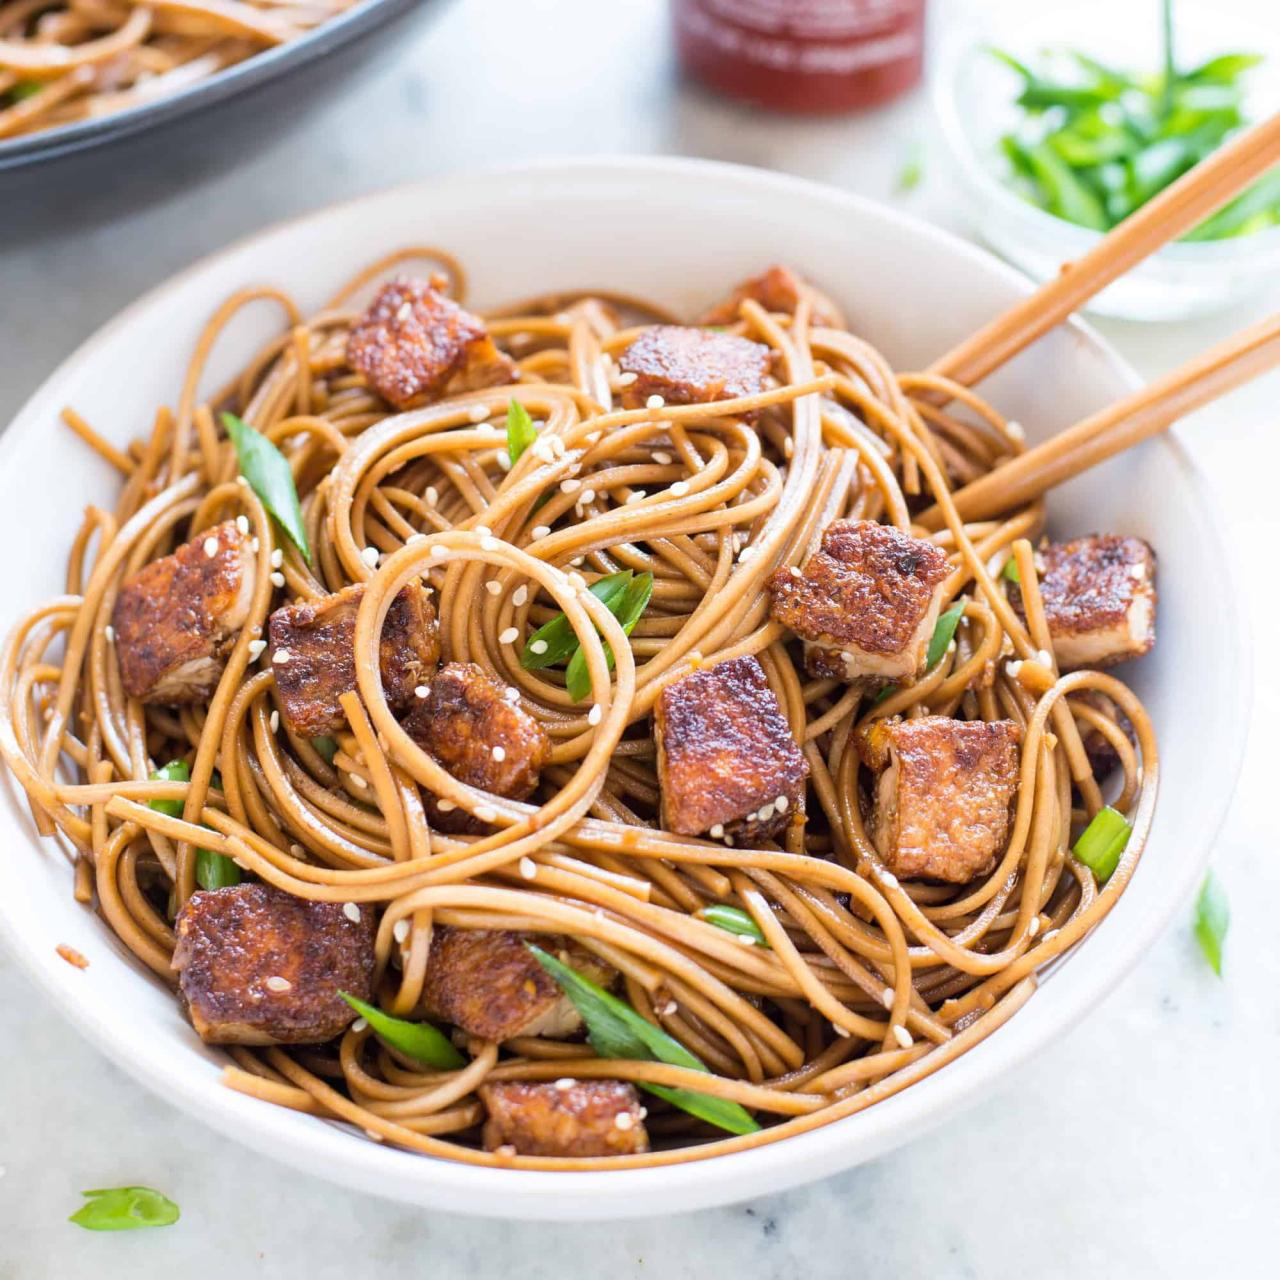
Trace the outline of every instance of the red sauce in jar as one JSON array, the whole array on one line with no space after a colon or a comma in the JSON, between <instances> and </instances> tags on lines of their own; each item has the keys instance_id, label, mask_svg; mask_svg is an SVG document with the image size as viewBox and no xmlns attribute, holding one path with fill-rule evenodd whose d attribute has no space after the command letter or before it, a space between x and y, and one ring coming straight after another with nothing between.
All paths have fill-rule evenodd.
<instances>
[{"instance_id":1,"label":"red sauce in jar","mask_svg":"<svg viewBox=\"0 0 1280 1280\"><path fill-rule=\"evenodd\" d=\"M816 113L841 112L880 104L917 84L923 68L925 0L672 0L677 50L686 70L716 90L775 110Z\"/></svg>"}]
</instances>

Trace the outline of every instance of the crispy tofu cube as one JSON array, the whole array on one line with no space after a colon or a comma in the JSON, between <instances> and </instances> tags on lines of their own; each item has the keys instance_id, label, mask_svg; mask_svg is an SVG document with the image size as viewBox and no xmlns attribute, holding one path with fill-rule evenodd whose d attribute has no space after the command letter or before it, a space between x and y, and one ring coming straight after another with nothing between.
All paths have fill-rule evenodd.
<instances>
[{"instance_id":1,"label":"crispy tofu cube","mask_svg":"<svg viewBox=\"0 0 1280 1280\"><path fill-rule=\"evenodd\" d=\"M439 926L434 930L424 983L423 1003L430 1015L453 1024L483 1040L499 1042L522 1036L561 1038L575 1033L582 1021L572 1003L524 944L530 941L555 954L596 984L608 988L616 978L616 971L580 945L560 936Z\"/></svg>"},{"instance_id":2,"label":"crispy tofu cube","mask_svg":"<svg viewBox=\"0 0 1280 1280\"><path fill-rule=\"evenodd\" d=\"M989 872L1005 849L1009 833L1011 804L1018 790L1020 728L1014 721L960 721L938 715L912 719L874 722L858 743L865 762L879 773L870 832L872 841L891 872L903 879L930 879L962 884Z\"/></svg>"},{"instance_id":3,"label":"crispy tofu cube","mask_svg":"<svg viewBox=\"0 0 1280 1280\"><path fill-rule=\"evenodd\" d=\"M482 320L443 294L444 280L434 276L430 283L404 278L385 284L349 335L347 348L348 362L382 398L402 412L459 393L514 382L518 376L514 362L494 345Z\"/></svg>"},{"instance_id":4,"label":"crispy tofu cube","mask_svg":"<svg viewBox=\"0 0 1280 1280\"><path fill-rule=\"evenodd\" d=\"M680 834L753 839L771 838L803 813L808 767L757 658L748 655L694 671L664 686L653 713L663 828Z\"/></svg>"},{"instance_id":5,"label":"crispy tofu cube","mask_svg":"<svg viewBox=\"0 0 1280 1280\"><path fill-rule=\"evenodd\" d=\"M357 687L354 651L356 619L364 591L364 584L356 584L316 601L303 601L276 609L268 623L272 669L285 721L296 734L309 737L328 735L347 723L338 698ZM414 689L428 681L440 657L437 621L432 603L421 586L412 582L397 595L387 613L380 641L380 670L384 692L391 708L399 713L415 701Z\"/></svg>"},{"instance_id":6,"label":"crispy tofu cube","mask_svg":"<svg viewBox=\"0 0 1280 1280\"><path fill-rule=\"evenodd\" d=\"M232 887L194 893L179 913L173 967L179 972L180 993L195 1030L206 1043L257 1045L322 1043L341 1033L356 1015L339 994L341 990L367 1001L373 992L375 919L372 907L359 907L359 920L350 919L342 904L305 900L266 885L245 883Z\"/></svg>"},{"instance_id":7,"label":"crispy tofu cube","mask_svg":"<svg viewBox=\"0 0 1280 1280\"><path fill-rule=\"evenodd\" d=\"M408 734L460 782L509 799L526 799L537 787L541 770L550 753L550 740L540 724L509 695L514 691L493 680L477 664L449 663L431 680L426 698L416 698L403 723Z\"/></svg>"},{"instance_id":8,"label":"crispy tofu cube","mask_svg":"<svg viewBox=\"0 0 1280 1280\"><path fill-rule=\"evenodd\" d=\"M489 1113L482 1137L485 1149L492 1151L507 1146L524 1155L587 1157L640 1154L649 1150L648 1134L643 1123L645 1113L636 1090L630 1083L608 1079L566 1080L550 1082L500 1081L480 1085L479 1094Z\"/></svg>"},{"instance_id":9,"label":"crispy tofu cube","mask_svg":"<svg viewBox=\"0 0 1280 1280\"><path fill-rule=\"evenodd\" d=\"M217 686L228 655L247 619L255 581L255 559L249 538L231 520L203 532L170 555L146 565L122 584L113 609L112 624L122 683L126 694L149 704L182 705L205 700Z\"/></svg>"},{"instance_id":10,"label":"crispy tofu cube","mask_svg":"<svg viewBox=\"0 0 1280 1280\"><path fill-rule=\"evenodd\" d=\"M948 564L945 552L929 541L914 538L893 527L869 521L834 521L823 533L820 549L800 569L780 568L770 579L771 615L803 639L806 669L816 677L855 682L913 681L923 672L928 646L937 622Z\"/></svg>"},{"instance_id":11,"label":"crispy tofu cube","mask_svg":"<svg viewBox=\"0 0 1280 1280\"><path fill-rule=\"evenodd\" d=\"M846 327L839 310L831 299L786 266L775 264L766 269L761 275L747 279L736 286L729 298L713 307L702 316L701 323L709 325L729 325L738 320L741 302L748 299L756 302L767 311L794 315L801 299L807 297L811 304L811 324L822 327Z\"/></svg>"},{"instance_id":12,"label":"crispy tofu cube","mask_svg":"<svg viewBox=\"0 0 1280 1280\"><path fill-rule=\"evenodd\" d=\"M1108 666L1147 653L1155 644L1155 553L1145 541L1134 537L1094 534L1063 543L1048 543L1039 550L1044 567L1038 578L1055 656L1061 670ZM1010 591L1021 612L1020 592Z\"/></svg>"},{"instance_id":13,"label":"crispy tofu cube","mask_svg":"<svg viewBox=\"0 0 1280 1280\"><path fill-rule=\"evenodd\" d=\"M622 404L629 409L644 408L652 395L660 395L667 404L703 403L757 394L765 389L765 378L770 368L771 352L766 346L740 337L694 328L659 324L646 330L622 351L617 362L622 373L637 375L621 392Z\"/></svg>"}]
</instances>

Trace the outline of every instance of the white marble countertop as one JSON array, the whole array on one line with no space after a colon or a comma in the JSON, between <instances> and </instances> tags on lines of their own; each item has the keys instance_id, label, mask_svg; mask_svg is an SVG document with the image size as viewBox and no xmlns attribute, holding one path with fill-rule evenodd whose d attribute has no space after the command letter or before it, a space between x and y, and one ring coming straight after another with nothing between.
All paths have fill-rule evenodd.
<instances>
[{"instance_id":1,"label":"white marble countertop","mask_svg":"<svg viewBox=\"0 0 1280 1280\"><path fill-rule=\"evenodd\" d=\"M1233 918L1223 982L1210 973L1190 937L1189 906L1112 998L982 1105L908 1147L842 1177L747 1205L650 1223L549 1226L451 1218L349 1193L251 1154L190 1121L107 1064L0 955L0 1044L21 1048L0 1059L0 1280L153 1275L336 1278L370 1274L498 1276L847 1276L1013 1277L1275 1275L1273 1214L1280 1199L1280 1120L1274 1076L1280 1051L1280 959L1269 909L1280 889L1273 797L1277 753L1264 728L1280 710L1274 642L1279 619L1270 550L1279 526L1270 469L1280 462L1275 420L1280 378L1271 377L1179 430L1222 498L1248 600L1256 652L1254 733L1236 800L1213 860L1231 895ZM557 154L667 151L776 167L887 199L910 146L928 132L928 108L920 96L854 121L798 123L755 116L677 83L659 0L465 0L410 36L355 89L232 168L206 174L199 155L176 155L155 187L95 194L53 193L0 239L0 424L75 345L144 289L233 238L282 217L401 180L481 163ZM65 1224L82 1188L140 1182L163 1188L183 1206L182 1223L166 1231L91 1236ZM1280 304L1280 281L1266 295L1225 315L1167 327L1104 324L1104 331L1149 376ZM904 202L914 212L954 225L953 205L935 155L921 187Z\"/></svg>"}]
</instances>

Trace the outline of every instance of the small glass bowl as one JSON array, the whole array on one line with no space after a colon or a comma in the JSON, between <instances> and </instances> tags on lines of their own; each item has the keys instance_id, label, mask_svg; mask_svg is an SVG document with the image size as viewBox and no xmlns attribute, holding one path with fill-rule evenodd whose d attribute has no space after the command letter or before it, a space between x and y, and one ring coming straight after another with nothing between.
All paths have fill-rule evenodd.
<instances>
[{"instance_id":1,"label":"small glass bowl","mask_svg":"<svg viewBox=\"0 0 1280 1280\"><path fill-rule=\"evenodd\" d=\"M931 76L933 105L952 168L974 229L992 249L1039 281L1048 280L1099 242L1101 233L1072 224L1031 204L1005 183L998 139L1017 122L1017 77L986 50L991 43L1034 65L1043 47L1074 47L1115 65L1139 68L1157 66L1159 59L1158 6L1122 4L1112 0L1079 0L1071 6L1019 4L987 7L980 19L957 22L936 52ZM1222 308L1273 280L1280 271L1280 229L1279 225L1240 237L1216 241L1176 242L1163 247L1093 298L1088 309L1098 314L1137 320L1176 320ZM1245 111L1254 120L1273 112L1280 98L1280 34L1218 0L1214 5L1181 3L1176 7L1178 60L1191 65L1224 51L1261 51L1267 60L1252 72Z\"/></svg>"}]
</instances>

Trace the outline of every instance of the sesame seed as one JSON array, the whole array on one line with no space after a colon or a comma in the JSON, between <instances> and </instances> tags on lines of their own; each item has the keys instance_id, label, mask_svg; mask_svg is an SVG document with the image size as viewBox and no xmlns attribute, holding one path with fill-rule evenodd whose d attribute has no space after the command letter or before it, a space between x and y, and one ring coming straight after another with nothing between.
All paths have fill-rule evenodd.
<instances>
[{"instance_id":1,"label":"sesame seed","mask_svg":"<svg viewBox=\"0 0 1280 1280\"><path fill-rule=\"evenodd\" d=\"M785 813L789 806L790 801L786 795L779 795L774 802L776 810L780 813Z\"/></svg>"},{"instance_id":2,"label":"sesame seed","mask_svg":"<svg viewBox=\"0 0 1280 1280\"><path fill-rule=\"evenodd\" d=\"M236 483L247 488L249 487L248 480L242 475L238 475L236 478Z\"/></svg>"},{"instance_id":3,"label":"sesame seed","mask_svg":"<svg viewBox=\"0 0 1280 1280\"><path fill-rule=\"evenodd\" d=\"M881 1002L887 1009L892 1007L894 1003L895 997L894 989L886 986L881 994Z\"/></svg>"},{"instance_id":4,"label":"sesame seed","mask_svg":"<svg viewBox=\"0 0 1280 1280\"><path fill-rule=\"evenodd\" d=\"M628 1131L634 1126L635 1120L634 1116L628 1111L621 1111L614 1118L614 1126L621 1131Z\"/></svg>"},{"instance_id":5,"label":"sesame seed","mask_svg":"<svg viewBox=\"0 0 1280 1280\"><path fill-rule=\"evenodd\" d=\"M625 500L625 505L630 505L642 501L647 495L645 490L641 489L636 489Z\"/></svg>"},{"instance_id":6,"label":"sesame seed","mask_svg":"<svg viewBox=\"0 0 1280 1280\"><path fill-rule=\"evenodd\" d=\"M526 856L521 858L518 865L519 873L524 880L535 880L537 873L537 868L532 859Z\"/></svg>"},{"instance_id":7,"label":"sesame seed","mask_svg":"<svg viewBox=\"0 0 1280 1280\"><path fill-rule=\"evenodd\" d=\"M588 713L587 719L589 724L593 726L597 725L601 722L603 715L603 710L599 704L594 704Z\"/></svg>"},{"instance_id":8,"label":"sesame seed","mask_svg":"<svg viewBox=\"0 0 1280 1280\"><path fill-rule=\"evenodd\" d=\"M219 548L219 542L216 536L210 536L203 541L203 550L207 557L212 558L217 555Z\"/></svg>"},{"instance_id":9,"label":"sesame seed","mask_svg":"<svg viewBox=\"0 0 1280 1280\"><path fill-rule=\"evenodd\" d=\"M774 805L770 802L762 806L757 813L758 820L762 822L767 821L772 818L774 811Z\"/></svg>"},{"instance_id":10,"label":"sesame seed","mask_svg":"<svg viewBox=\"0 0 1280 1280\"><path fill-rule=\"evenodd\" d=\"M407 917L397 920L393 928L393 936L395 941L402 944L409 936L411 929L411 922Z\"/></svg>"},{"instance_id":11,"label":"sesame seed","mask_svg":"<svg viewBox=\"0 0 1280 1280\"><path fill-rule=\"evenodd\" d=\"M283 573L276 571L269 574L269 579L273 586L278 588L282 588L287 584Z\"/></svg>"},{"instance_id":12,"label":"sesame seed","mask_svg":"<svg viewBox=\"0 0 1280 1280\"><path fill-rule=\"evenodd\" d=\"M276 664L285 664L289 662L291 657L290 651L286 648L281 648L276 650L272 656L272 662Z\"/></svg>"},{"instance_id":13,"label":"sesame seed","mask_svg":"<svg viewBox=\"0 0 1280 1280\"><path fill-rule=\"evenodd\" d=\"M366 789L369 783L359 774L353 773L349 775L352 783L359 789Z\"/></svg>"},{"instance_id":14,"label":"sesame seed","mask_svg":"<svg viewBox=\"0 0 1280 1280\"><path fill-rule=\"evenodd\" d=\"M406 299L401 305L396 312L395 319L397 323L404 323L412 316L412 303Z\"/></svg>"},{"instance_id":15,"label":"sesame seed","mask_svg":"<svg viewBox=\"0 0 1280 1280\"><path fill-rule=\"evenodd\" d=\"M738 556L739 563L745 563L754 553L754 548L749 545L743 547Z\"/></svg>"},{"instance_id":16,"label":"sesame seed","mask_svg":"<svg viewBox=\"0 0 1280 1280\"><path fill-rule=\"evenodd\" d=\"M670 465L673 461L673 457L669 452L658 450L653 453L653 460L661 465Z\"/></svg>"},{"instance_id":17,"label":"sesame seed","mask_svg":"<svg viewBox=\"0 0 1280 1280\"><path fill-rule=\"evenodd\" d=\"M715 823L710 829L709 834L714 839L721 839L724 835L724 826L720 823Z\"/></svg>"},{"instance_id":18,"label":"sesame seed","mask_svg":"<svg viewBox=\"0 0 1280 1280\"><path fill-rule=\"evenodd\" d=\"M1036 659L1040 664L1051 668L1053 665L1053 657L1047 650L1041 649L1036 652Z\"/></svg>"},{"instance_id":19,"label":"sesame seed","mask_svg":"<svg viewBox=\"0 0 1280 1280\"><path fill-rule=\"evenodd\" d=\"M678 1012L679 1006L677 1001L673 999L667 1002L660 1011L664 1016L671 1016Z\"/></svg>"},{"instance_id":20,"label":"sesame seed","mask_svg":"<svg viewBox=\"0 0 1280 1280\"><path fill-rule=\"evenodd\" d=\"M506 1158L513 1157L518 1153L514 1145L503 1143L494 1149L494 1154L501 1157Z\"/></svg>"},{"instance_id":21,"label":"sesame seed","mask_svg":"<svg viewBox=\"0 0 1280 1280\"><path fill-rule=\"evenodd\" d=\"M1028 928L1028 936L1033 938L1038 934L1041 927L1041 920L1039 916L1031 918Z\"/></svg>"},{"instance_id":22,"label":"sesame seed","mask_svg":"<svg viewBox=\"0 0 1280 1280\"><path fill-rule=\"evenodd\" d=\"M512 464L508 454L501 451L496 451L494 455L494 459L501 470L505 471L510 471Z\"/></svg>"},{"instance_id":23,"label":"sesame seed","mask_svg":"<svg viewBox=\"0 0 1280 1280\"><path fill-rule=\"evenodd\" d=\"M633 371L628 371L621 374L616 381L617 386L622 387L629 386L637 380L638 374Z\"/></svg>"},{"instance_id":24,"label":"sesame seed","mask_svg":"<svg viewBox=\"0 0 1280 1280\"><path fill-rule=\"evenodd\" d=\"M358 1017L352 1024L352 1031L358 1033L362 1033L368 1029L369 1023L364 1017Z\"/></svg>"},{"instance_id":25,"label":"sesame seed","mask_svg":"<svg viewBox=\"0 0 1280 1280\"><path fill-rule=\"evenodd\" d=\"M551 532L550 527L545 525L537 525L531 531L531 539L538 540L547 537Z\"/></svg>"},{"instance_id":26,"label":"sesame seed","mask_svg":"<svg viewBox=\"0 0 1280 1280\"><path fill-rule=\"evenodd\" d=\"M585 555L580 555L573 558L569 563L574 566L581 566L585 560Z\"/></svg>"},{"instance_id":27,"label":"sesame seed","mask_svg":"<svg viewBox=\"0 0 1280 1280\"><path fill-rule=\"evenodd\" d=\"M578 505L588 505L593 502L596 496L594 489L588 488L583 491Z\"/></svg>"},{"instance_id":28,"label":"sesame seed","mask_svg":"<svg viewBox=\"0 0 1280 1280\"><path fill-rule=\"evenodd\" d=\"M492 529L486 525L476 525L473 530L477 535L484 536L490 536L492 533Z\"/></svg>"},{"instance_id":29,"label":"sesame seed","mask_svg":"<svg viewBox=\"0 0 1280 1280\"><path fill-rule=\"evenodd\" d=\"M380 555L378 549L372 546L367 546L360 553L362 559L369 567L376 567L378 563Z\"/></svg>"},{"instance_id":30,"label":"sesame seed","mask_svg":"<svg viewBox=\"0 0 1280 1280\"><path fill-rule=\"evenodd\" d=\"M269 719L269 725L272 733L278 732L280 720L279 710L273 710Z\"/></svg>"},{"instance_id":31,"label":"sesame seed","mask_svg":"<svg viewBox=\"0 0 1280 1280\"><path fill-rule=\"evenodd\" d=\"M519 691L515 687L509 686L504 690L503 696L508 702L515 703L519 701L520 697Z\"/></svg>"},{"instance_id":32,"label":"sesame seed","mask_svg":"<svg viewBox=\"0 0 1280 1280\"><path fill-rule=\"evenodd\" d=\"M421 699L425 699L429 693L429 688L425 685L417 685L414 690L415 696Z\"/></svg>"},{"instance_id":33,"label":"sesame seed","mask_svg":"<svg viewBox=\"0 0 1280 1280\"><path fill-rule=\"evenodd\" d=\"M663 396L659 394L654 394L649 396L646 402L646 407L650 409L659 409L665 406L665 400Z\"/></svg>"},{"instance_id":34,"label":"sesame seed","mask_svg":"<svg viewBox=\"0 0 1280 1280\"><path fill-rule=\"evenodd\" d=\"M482 822L491 822L495 820L497 816L496 810L492 807L488 805L479 805L475 811L475 817Z\"/></svg>"},{"instance_id":35,"label":"sesame seed","mask_svg":"<svg viewBox=\"0 0 1280 1280\"><path fill-rule=\"evenodd\" d=\"M1006 663L1006 674L1012 678L1018 678L1024 663L1020 660L1014 660Z\"/></svg>"},{"instance_id":36,"label":"sesame seed","mask_svg":"<svg viewBox=\"0 0 1280 1280\"><path fill-rule=\"evenodd\" d=\"M496 579L491 579L485 582L485 589L492 595L496 596L501 594L502 586L500 582Z\"/></svg>"},{"instance_id":37,"label":"sesame seed","mask_svg":"<svg viewBox=\"0 0 1280 1280\"><path fill-rule=\"evenodd\" d=\"M269 990L277 992L284 992L288 991L292 988L292 984L289 980L279 976L271 976L266 979L265 984Z\"/></svg>"},{"instance_id":38,"label":"sesame seed","mask_svg":"<svg viewBox=\"0 0 1280 1280\"><path fill-rule=\"evenodd\" d=\"M881 874L882 883L890 887L897 887L899 882L895 874L885 869Z\"/></svg>"},{"instance_id":39,"label":"sesame seed","mask_svg":"<svg viewBox=\"0 0 1280 1280\"><path fill-rule=\"evenodd\" d=\"M566 447L563 440L557 436L552 436L548 438L552 452L556 457L561 458L565 456L566 452ZM575 471L581 469L576 466L572 469Z\"/></svg>"},{"instance_id":40,"label":"sesame seed","mask_svg":"<svg viewBox=\"0 0 1280 1280\"><path fill-rule=\"evenodd\" d=\"M513 605L517 607L523 606L528 601L528 589L526 585L521 585L513 592L511 597Z\"/></svg>"},{"instance_id":41,"label":"sesame seed","mask_svg":"<svg viewBox=\"0 0 1280 1280\"><path fill-rule=\"evenodd\" d=\"M425 492L425 499L428 504L433 507L437 505L438 501L438 490L433 486L428 486Z\"/></svg>"},{"instance_id":42,"label":"sesame seed","mask_svg":"<svg viewBox=\"0 0 1280 1280\"><path fill-rule=\"evenodd\" d=\"M1006 423L1006 432L1012 438L1020 442L1025 441L1026 437L1025 429L1019 421L1009 419Z\"/></svg>"},{"instance_id":43,"label":"sesame seed","mask_svg":"<svg viewBox=\"0 0 1280 1280\"><path fill-rule=\"evenodd\" d=\"M575 478L569 477L562 481L559 486L561 491L567 494L572 494L581 488L581 482Z\"/></svg>"},{"instance_id":44,"label":"sesame seed","mask_svg":"<svg viewBox=\"0 0 1280 1280\"><path fill-rule=\"evenodd\" d=\"M251 539L250 545L252 552L256 555L260 549L260 539L256 536Z\"/></svg>"},{"instance_id":45,"label":"sesame seed","mask_svg":"<svg viewBox=\"0 0 1280 1280\"><path fill-rule=\"evenodd\" d=\"M540 655L546 652L549 644L544 640L539 639L531 642L529 646L530 651L536 655Z\"/></svg>"},{"instance_id":46,"label":"sesame seed","mask_svg":"<svg viewBox=\"0 0 1280 1280\"><path fill-rule=\"evenodd\" d=\"M114 643L115 637L114 627L109 624L104 629L104 636L108 644L109 643Z\"/></svg>"},{"instance_id":47,"label":"sesame seed","mask_svg":"<svg viewBox=\"0 0 1280 1280\"><path fill-rule=\"evenodd\" d=\"M1058 929L1053 929L1045 933L1042 941L1047 943L1051 939L1058 935L1059 931Z\"/></svg>"},{"instance_id":48,"label":"sesame seed","mask_svg":"<svg viewBox=\"0 0 1280 1280\"><path fill-rule=\"evenodd\" d=\"M235 523L238 531L244 536L248 536L250 529L248 517L242 514L236 517Z\"/></svg>"},{"instance_id":49,"label":"sesame seed","mask_svg":"<svg viewBox=\"0 0 1280 1280\"><path fill-rule=\"evenodd\" d=\"M904 1027L900 1024L893 1024L892 1033L899 1046L905 1049L910 1047L914 1042L911 1033Z\"/></svg>"},{"instance_id":50,"label":"sesame seed","mask_svg":"<svg viewBox=\"0 0 1280 1280\"><path fill-rule=\"evenodd\" d=\"M491 750L491 755L495 762L501 762L505 759L506 753L504 748L499 745L494 745Z\"/></svg>"},{"instance_id":51,"label":"sesame seed","mask_svg":"<svg viewBox=\"0 0 1280 1280\"><path fill-rule=\"evenodd\" d=\"M1134 563L1129 566L1129 576L1135 581L1143 581L1147 575L1147 570L1145 565L1141 563Z\"/></svg>"},{"instance_id":52,"label":"sesame seed","mask_svg":"<svg viewBox=\"0 0 1280 1280\"><path fill-rule=\"evenodd\" d=\"M454 810L457 806L454 802L446 798L442 798L437 801L437 808L442 812L449 812Z\"/></svg>"},{"instance_id":53,"label":"sesame seed","mask_svg":"<svg viewBox=\"0 0 1280 1280\"><path fill-rule=\"evenodd\" d=\"M675 496L683 496L688 493L690 487L687 481L682 480L676 482L670 486L670 492Z\"/></svg>"},{"instance_id":54,"label":"sesame seed","mask_svg":"<svg viewBox=\"0 0 1280 1280\"><path fill-rule=\"evenodd\" d=\"M556 1080L553 1085L557 1090L564 1091L570 1090L577 1084L574 1078L565 1077Z\"/></svg>"},{"instance_id":55,"label":"sesame seed","mask_svg":"<svg viewBox=\"0 0 1280 1280\"><path fill-rule=\"evenodd\" d=\"M509 627L502 632L499 637L499 643L506 645L512 644L518 639L519 633L518 629L514 627Z\"/></svg>"},{"instance_id":56,"label":"sesame seed","mask_svg":"<svg viewBox=\"0 0 1280 1280\"><path fill-rule=\"evenodd\" d=\"M345 917L353 923L359 923L361 919L361 914L359 906L355 903L349 901L344 904L342 909Z\"/></svg>"},{"instance_id":57,"label":"sesame seed","mask_svg":"<svg viewBox=\"0 0 1280 1280\"><path fill-rule=\"evenodd\" d=\"M477 404L470 409L469 417L472 422L477 423L485 421L489 416L489 410L487 406L483 404Z\"/></svg>"},{"instance_id":58,"label":"sesame seed","mask_svg":"<svg viewBox=\"0 0 1280 1280\"><path fill-rule=\"evenodd\" d=\"M283 550L279 548L274 548L270 557L270 563L273 568L278 568L282 567L283 561Z\"/></svg>"},{"instance_id":59,"label":"sesame seed","mask_svg":"<svg viewBox=\"0 0 1280 1280\"><path fill-rule=\"evenodd\" d=\"M747 934L736 935L739 943L743 945L750 946L756 945L756 940L754 936Z\"/></svg>"},{"instance_id":60,"label":"sesame seed","mask_svg":"<svg viewBox=\"0 0 1280 1280\"><path fill-rule=\"evenodd\" d=\"M305 856L305 851L302 845L297 843L290 843L289 850L294 857L300 858Z\"/></svg>"},{"instance_id":61,"label":"sesame seed","mask_svg":"<svg viewBox=\"0 0 1280 1280\"><path fill-rule=\"evenodd\" d=\"M444 560L450 558L451 552L449 548L440 544L432 545L429 554L430 558L436 560Z\"/></svg>"},{"instance_id":62,"label":"sesame seed","mask_svg":"<svg viewBox=\"0 0 1280 1280\"><path fill-rule=\"evenodd\" d=\"M480 544L483 551L494 552L500 550L501 546L501 542L496 538L490 535L483 536Z\"/></svg>"}]
</instances>

